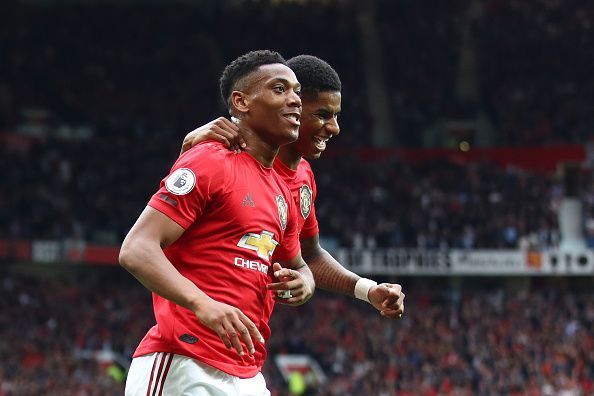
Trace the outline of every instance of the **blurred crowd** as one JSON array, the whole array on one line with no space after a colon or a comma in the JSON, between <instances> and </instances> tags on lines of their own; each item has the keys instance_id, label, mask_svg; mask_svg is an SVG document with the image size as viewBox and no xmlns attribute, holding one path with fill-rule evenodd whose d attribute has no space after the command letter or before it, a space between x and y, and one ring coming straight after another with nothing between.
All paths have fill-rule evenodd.
<instances>
[{"instance_id":1,"label":"blurred crowd","mask_svg":"<svg viewBox=\"0 0 594 396\"><path fill-rule=\"evenodd\" d=\"M318 361L328 381L320 386L311 386L303 395L340 396L361 395L387 396L398 395L589 395L594 393L594 296L591 288L577 287L561 282L554 288L538 285L517 290L503 287L503 281L496 287L481 287L481 281L469 283L470 287L450 288L443 279L434 284L418 280L414 287L405 285L407 296L406 312L401 320L384 319L367 303L318 292L310 303L298 308L277 306L272 319L272 337L268 343L269 357L263 371L273 396L289 396L287 385L274 363L274 356L288 353L307 354ZM36 277L3 271L0 286L0 345L0 396L57 395L122 395L126 367L138 342L153 322L150 294L130 276L119 269L84 271L65 266L62 271L77 272L69 275Z\"/></svg>"},{"instance_id":2,"label":"blurred crowd","mask_svg":"<svg viewBox=\"0 0 594 396\"><path fill-rule=\"evenodd\" d=\"M547 248L559 246L558 207L563 195L562 183L551 175L538 174L511 167L504 168L489 162L462 164L443 159L412 164L392 156L367 160L345 152L312 162L316 175L318 194L316 205L321 235L333 246L362 248L387 247L425 248ZM34 144L26 151L0 146L0 165L4 171L0 189L0 201L8 210L0 212L0 239L72 239L104 244L119 244L179 153L182 137L172 136L165 142L155 136L133 138L121 136L75 141L48 140ZM594 218L594 191L591 183L584 183L582 197L584 204L584 219Z\"/></svg>"},{"instance_id":3,"label":"blurred crowd","mask_svg":"<svg viewBox=\"0 0 594 396\"><path fill-rule=\"evenodd\" d=\"M4 56L0 66L0 129L34 132L27 123L42 116L52 127L90 128L98 133L181 133L224 112L218 97L217 80L224 65L242 53L259 48L273 48L288 57L308 52L328 60L338 70L344 86L343 116L344 135L339 144L369 146L375 121L370 110L381 98L367 99L371 77L380 79L392 121L397 143L405 146L444 145L463 139L483 144L530 145L588 140L594 127L594 116L590 110L594 95L594 85L590 73L594 5L584 0L542 0L534 1L468 0L420 2L379 0L366 8L356 1L202 1L199 6L162 3L117 5L62 4L43 6L17 2L3 5L0 14L0 47ZM446 136L432 138L445 128Z\"/></svg>"},{"instance_id":4,"label":"blurred crowd","mask_svg":"<svg viewBox=\"0 0 594 396\"><path fill-rule=\"evenodd\" d=\"M275 48L288 57L306 52L321 56L335 66L343 82L342 135L331 143L333 147L370 146L373 121L365 95L367 91L364 26L369 27L352 9L361 6L358 2L296 2L256 1L234 2L204 1L199 8L188 5L84 5L73 3L45 6L14 2L0 11L0 47L4 56L0 66L0 132L36 139L27 150L1 143L0 160L4 175L0 183L0 233L1 238L70 238L110 244L119 242L176 157L180 141L188 130L225 113L218 98L217 81L223 65L251 48ZM589 2L548 0L532 2L494 0L416 3L377 0L375 12L360 8L375 18L376 33L381 39L381 56L395 136L401 145L421 146L429 141L445 147L464 139L472 145L476 129L491 130L491 145L536 145L559 142L587 142L594 127L594 114L590 109L594 97L593 80L588 77L594 8ZM544 248L558 245L557 209L562 190L554 179L516 169L501 169L485 162L466 166L436 161L414 167L395 158L363 162L336 157L316 163L319 190L318 209L322 235L335 246L360 247L483 248L529 247ZM594 245L594 215L591 189L585 193L587 233ZM450 137L429 138L445 128ZM484 128L466 121L482 119ZM349 184L341 182L349 174Z\"/></svg>"},{"instance_id":5,"label":"blurred crowd","mask_svg":"<svg viewBox=\"0 0 594 396\"><path fill-rule=\"evenodd\" d=\"M484 88L481 93L481 104L486 107L504 142L531 145L569 141L582 142L591 139L594 128L594 116L590 105L594 99L594 82L589 78L591 57L589 48L594 45L593 25L594 19L594 3L580 0L540 0L528 2L520 0L505 1L494 0L485 2L484 8L473 20L473 34L480 38L476 45L479 54L481 83Z\"/></svg>"},{"instance_id":6,"label":"blurred crowd","mask_svg":"<svg viewBox=\"0 0 594 396\"><path fill-rule=\"evenodd\" d=\"M408 164L395 158L379 159L362 163L350 157L343 156L330 161L322 160L316 162L319 201L316 207L322 235L336 237L339 245L359 248L400 247L436 249L459 248L467 249L480 248L549 248L558 246L559 238L557 208L563 196L562 185L551 176L539 175L511 167L503 169L492 163L480 162L462 165L451 161L436 160L414 165ZM348 182L340 182L340 175L348 175Z\"/></svg>"},{"instance_id":7,"label":"blurred crowd","mask_svg":"<svg viewBox=\"0 0 594 396\"><path fill-rule=\"evenodd\" d=\"M594 127L594 116L590 110L594 97L594 82L589 78L593 42L594 7L591 2L580 0L540 0L527 2L520 0L469 0L417 2L378 0L377 22L383 44L387 85L394 124L401 144L415 145L428 144L448 145L463 139L482 144L511 145L540 145L571 141L581 143L591 138ZM455 125L442 137L430 137L427 131L445 128L448 120Z\"/></svg>"},{"instance_id":8,"label":"blurred crowd","mask_svg":"<svg viewBox=\"0 0 594 396\"><path fill-rule=\"evenodd\" d=\"M340 69L343 82L353 94L349 118L362 117L364 112L358 110L354 93L362 91L359 75L350 65L357 64L359 54L353 17L329 5L306 7L296 4L271 8L257 2L245 2L240 5L232 2L204 1L198 6L178 4L174 5L80 5L73 4L43 7L15 3L4 5L0 17L0 47L3 53L3 61L0 65L0 130L17 128L26 133L41 133L32 125L42 117L47 128L62 130L66 126L76 129L87 127L101 134L166 134L172 131L179 134L225 113L218 89L218 80L225 65L243 53L256 49L269 48L281 52L286 59L305 52L322 56ZM352 43L348 49L336 49L343 40ZM328 22L332 22L332 29L325 28ZM323 35L323 40L311 39ZM301 34L294 33L297 26Z\"/></svg>"},{"instance_id":9,"label":"blurred crowd","mask_svg":"<svg viewBox=\"0 0 594 396\"><path fill-rule=\"evenodd\" d=\"M321 395L433 396L442 395L563 395L568 396L589 395L594 392L594 307L591 290L584 293L546 289L505 292L501 289L455 291L437 288L424 292L411 287L407 292L406 313L402 320L390 321L382 318L367 305L342 298L316 296L314 302L300 308L303 314L297 315L287 309L277 309L273 323L281 324L270 344L288 352L306 351L316 357L329 377L329 381L310 394ZM278 378L269 374L267 378Z\"/></svg>"},{"instance_id":10,"label":"blurred crowd","mask_svg":"<svg viewBox=\"0 0 594 396\"><path fill-rule=\"evenodd\" d=\"M85 275L65 279L58 276L41 278L3 273L0 282L0 330L2 342L0 342L0 396L31 396L43 394L57 396L114 396L123 394L122 380L130 356L153 317L151 309L150 294L140 287L135 287L131 279L123 277L102 277L99 272L88 271ZM122 364L114 364L114 358L103 362L93 356L99 352L109 352L115 351L126 357Z\"/></svg>"},{"instance_id":11,"label":"blurred crowd","mask_svg":"<svg viewBox=\"0 0 594 396\"><path fill-rule=\"evenodd\" d=\"M0 209L0 239L79 239L102 244L118 244L172 165L186 131L225 113L218 97L217 81L223 66L240 54L256 48L273 48L287 57L305 53L321 56L335 67L343 81L343 109L340 119L343 134L330 145L368 147L374 120L369 107L365 64L370 45L361 33L366 21L352 7L359 2L301 2L204 0L199 7L177 4L90 5L73 2L53 6L19 2L0 5ZM320 293L298 312L280 306L273 315L270 359L263 370L274 396L288 395L287 387L272 360L278 353L306 353L318 360L329 380L307 395L587 395L594 394L594 299L591 291L540 287L520 290L430 288L407 290L407 311L401 321L384 320L366 304ZM450 145L461 141L497 145L581 144L592 139L594 127L594 80L590 77L594 22L594 3L581 0L390 1L378 0L374 22L389 106L396 140L404 146ZM558 210L563 193L562 183L552 176L481 162L463 165L442 159L412 165L395 157L367 159L340 155L314 162L318 188L317 212L323 239L337 246L361 248L547 248L559 245ZM40 277L2 272L0 285L0 396L33 395L122 395L126 365L137 344L153 321L150 296L135 280L117 270L102 274L88 272ZM581 192L587 241L594 249L594 185L587 183Z\"/></svg>"}]
</instances>

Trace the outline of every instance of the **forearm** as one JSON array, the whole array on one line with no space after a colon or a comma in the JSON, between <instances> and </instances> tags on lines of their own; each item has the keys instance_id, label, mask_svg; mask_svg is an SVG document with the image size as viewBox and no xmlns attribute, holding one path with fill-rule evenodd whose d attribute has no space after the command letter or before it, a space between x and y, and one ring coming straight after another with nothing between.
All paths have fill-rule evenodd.
<instances>
[{"instance_id":1,"label":"forearm","mask_svg":"<svg viewBox=\"0 0 594 396\"><path fill-rule=\"evenodd\" d=\"M150 241L136 240L132 243L128 243L124 242L120 255L120 264L125 268L143 284L146 288L159 295L179 305L195 312L198 310L201 303L210 298L192 282L181 274L179 272L167 258L158 244Z\"/></svg>"},{"instance_id":2,"label":"forearm","mask_svg":"<svg viewBox=\"0 0 594 396\"><path fill-rule=\"evenodd\" d=\"M304 257L313 275L317 287L329 291L339 293L353 297L355 286L360 277L354 273L346 269L325 250L320 247L315 256L308 257Z\"/></svg>"}]
</instances>

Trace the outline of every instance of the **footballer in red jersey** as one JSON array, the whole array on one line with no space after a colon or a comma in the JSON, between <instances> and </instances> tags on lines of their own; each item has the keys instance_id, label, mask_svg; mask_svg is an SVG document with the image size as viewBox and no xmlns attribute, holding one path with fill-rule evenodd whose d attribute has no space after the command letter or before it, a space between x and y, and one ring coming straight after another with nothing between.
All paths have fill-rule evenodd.
<instances>
[{"instance_id":1,"label":"footballer in red jersey","mask_svg":"<svg viewBox=\"0 0 594 396\"><path fill-rule=\"evenodd\" d=\"M283 178L291 190L293 198L298 210L301 251L314 276L317 287L331 291L356 297L369 302L384 316L398 319L404 311L404 294L400 285L388 283L378 284L368 279L362 278L345 268L320 246L318 225L315 215L315 200L317 193L314 175L309 164L305 159L319 159L329 140L340 133L338 118L341 108L341 83L338 75L328 63L316 57L308 55L302 55L289 59L287 63L295 73L302 86L301 97L303 108L300 120L299 137L295 142L281 147L273 167ZM238 152L246 147L243 137L243 130L227 119L219 118L191 132L185 138L181 148L183 152L199 142L209 139L220 141L231 150Z\"/></svg>"},{"instance_id":2,"label":"footballer in red jersey","mask_svg":"<svg viewBox=\"0 0 594 396\"><path fill-rule=\"evenodd\" d=\"M219 143L210 141L198 145L184 154L173 167L170 175L161 182L161 188L153 196L147 205L164 214L186 230L176 241L164 249L165 256L183 276L200 286L201 290L216 301L237 306L254 323L265 340L271 335L268 324L273 301L266 286L270 281L272 260L287 260L296 256L299 251L296 219L294 205L286 185L271 168L266 168L246 152L235 154ZM241 356L227 349L216 334L206 327L196 325L196 317L191 310L178 306L155 293L153 300L157 323L142 341L134 356L141 356L153 352L168 351L195 358L221 370L240 377L254 377L262 365L266 354L263 344L255 343L255 354Z\"/></svg>"},{"instance_id":3,"label":"footballer in red jersey","mask_svg":"<svg viewBox=\"0 0 594 396\"><path fill-rule=\"evenodd\" d=\"M260 372L266 353L264 344L270 333L268 322L275 300L281 299L288 305L299 305L311 298L315 285L312 274L301 258L298 236L297 211L289 189L272 167L279 146L292 142L297 138L301 110L300 85L280 54L269 51L254 51L240 57L226 67L221 78L221 92L233 115L239 119L248 147L240 153L231 152L218 142L206 142L193 148L179 158L124 240L120 253L120 263L152 291L156 325L150 329L135 352L126 385L126 395L164 394L226 394L269 395Z\"/></svg>"}]
</instances>

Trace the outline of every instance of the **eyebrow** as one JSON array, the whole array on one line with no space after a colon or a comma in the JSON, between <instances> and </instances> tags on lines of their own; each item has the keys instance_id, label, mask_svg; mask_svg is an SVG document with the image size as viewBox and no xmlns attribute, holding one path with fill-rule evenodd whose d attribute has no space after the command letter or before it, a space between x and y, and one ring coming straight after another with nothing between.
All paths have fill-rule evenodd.
<instances>
[{"instance_id":1,"label":"eyebrow","mask_svg":"<svg viewBox=\"0 0 594 396\"><path fill-rule=\"evenodd\" d=\"M288 86L292 86L292 82L284 78L278 77L277 78L273 78L271 81L271 83L277 82L281 82L286 85ZM295 88L301 88L301 85L298 81L295 85Z\"/></svg>"},{"instance_id":2,"label":"eyebrow","mask_svg":"<svg viewBox=\"0 0 594 396\"><path fill-rule=\"evenodd\" d=\"M315 111L320 113L329 114L337 114L341 112L341 110L337 111L333 111L330 109L324 107L320 107L315 110Z\"/></svg>"}]
</instances>

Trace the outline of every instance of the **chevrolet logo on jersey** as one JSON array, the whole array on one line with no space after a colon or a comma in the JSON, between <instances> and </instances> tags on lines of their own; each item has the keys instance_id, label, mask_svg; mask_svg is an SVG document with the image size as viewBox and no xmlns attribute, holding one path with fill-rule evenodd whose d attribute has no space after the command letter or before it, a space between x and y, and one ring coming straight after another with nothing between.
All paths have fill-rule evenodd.
<instances>
[{"instance_id":1,"label":"chevrolet logo on jersey","mask_svg":"<svg viewBox=\"0 0 594 396\"><path fill-rule=\"evenodd\" d=\"M276 247L279 243L273 239L274 233L266 231L262 231L261 234L249 233L243 236L240 240L237 245L247 249L256 251L259 257L263 259L270 260L274 251Z\"/></svg>"}]
</instances>

